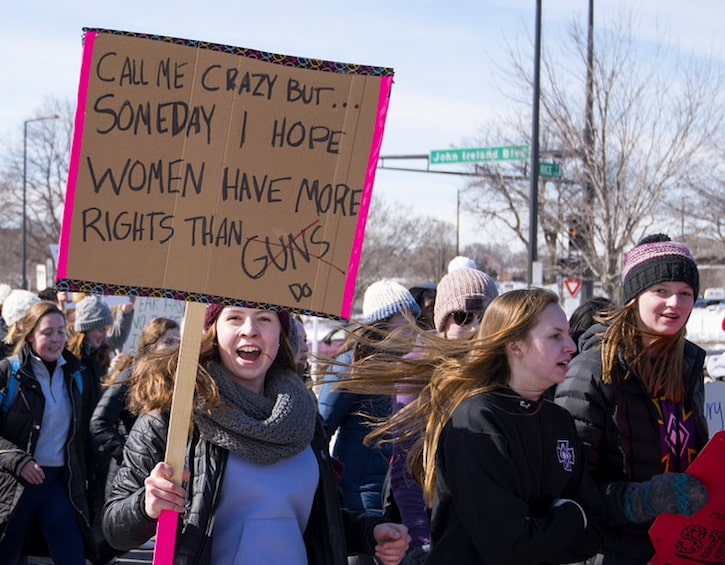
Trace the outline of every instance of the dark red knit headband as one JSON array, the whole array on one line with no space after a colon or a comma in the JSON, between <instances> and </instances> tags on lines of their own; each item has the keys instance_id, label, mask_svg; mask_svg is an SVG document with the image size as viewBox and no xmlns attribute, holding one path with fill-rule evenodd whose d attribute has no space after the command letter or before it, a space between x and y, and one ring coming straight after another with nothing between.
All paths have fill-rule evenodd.
<instances>
[{"instance_id":1,"label":"dark red knit headband","mask_svg":"<svg viewBox=\"0 0 725 565\"><path fill-rule=\"evenodd\" d=\"M204 329L207 330L216 321L224 306L220 304L212 303L207 306L204 319ZM289 310L283 309L274 310L278 315L285 336L289 336L290 330L290 314Z\"/></svg>"}]
</instances>

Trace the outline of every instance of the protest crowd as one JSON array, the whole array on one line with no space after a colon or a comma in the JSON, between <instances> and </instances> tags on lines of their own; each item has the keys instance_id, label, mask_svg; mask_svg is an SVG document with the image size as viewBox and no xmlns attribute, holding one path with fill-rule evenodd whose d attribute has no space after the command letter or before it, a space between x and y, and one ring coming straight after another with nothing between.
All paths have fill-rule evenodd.
<instances>
[{"instance_id":1,"label":"protest crowd","mask_svg":"<svg viewBox=\"0 0 725 565\"><path fill-rule=\"evenodd\" d=\"M704 350L685 338L685 326L700 290L698 268L688 248L660 233L643 238L624 256L621 305L601 298L582 305L568 320L555 293L537 287L499 292L494 280L468 259L456 257L442 280L409 288L387 278L371 284L363 294L362 318L347 325L345 341L334 355L317 359L313 376L303 319L288 309L208 305L197 368L194 406L181 486L171 480L173 470L164 460L181 329L176 321L157 317L145 324L133 355L122 353L134 316L134 298L111 309L101 296L0 289L3 339L0 385L0 563L21 565L34 555L56 564L109 564L133 548L153 543L158 518L164 509L180 513L174 563L447 564L648 564L656 552L647 530L660 515L694 516L709 502L708 486L687 471L709 438L704 412Z\"/></svg>"}]
</instances>

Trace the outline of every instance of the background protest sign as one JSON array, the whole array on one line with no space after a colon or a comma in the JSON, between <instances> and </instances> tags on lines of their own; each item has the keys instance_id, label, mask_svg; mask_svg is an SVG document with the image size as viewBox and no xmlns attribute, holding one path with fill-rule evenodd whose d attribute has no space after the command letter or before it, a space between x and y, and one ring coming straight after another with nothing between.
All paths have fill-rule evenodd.
<instances>
[{"instance_id":1,"label":"background protest sign","mask_svg":"<svg viewBox=\"0 0 725 565\"><path fill-rule=\"evenodd\" d=\"M132 294L207 302L222 299L286 306L311 314L349 317L359 256L392 82L392 69L330 62L273 54L203 42L86 28L74 137L59 254L59 288L113 294Z\"/></svg>"},{"instance_id":2,"label":"background protest sign","mask_svg":"<svg viewBox=\"0 0 725 565\"><path fill-rule=\"evenodd\" d=\"M708 425L708 430L711 438L717 432L725 429L725 382L721 381L710 382L705 384L705 405L704 409L705 415Z\"/></svg>"},{"instance_id":3,"label":"background protest sign","mask_svg":"<svg viewBox=\"0 0 725 565\"><path fill-rule=\"evenodd\" d=\"M656 552L650 563L654 565L689 565L693 563L719 565L725 563L725 484L722 480L722 471L725 460L725 431L719 431L712 437L686 471L704 483L708 491L707 504L695 514L689 517L675 514L663 514L657 517L649 530L649 534Z\"/></svg>"},{"instance_id":4,"label":"background protest sign","mask_svg":"<svg viewBox=\"0 0 725 565\"><path fill-rule=\"evenodd\" d=\"M166 298L138 297L135 302L133 318L130 331L127 339L122 348L122 352L134 356L137 352L138 341L145 326L154 318L161 317L173 320L180 324L184 316L185 302Z\"/></svg>"}]
</instances>

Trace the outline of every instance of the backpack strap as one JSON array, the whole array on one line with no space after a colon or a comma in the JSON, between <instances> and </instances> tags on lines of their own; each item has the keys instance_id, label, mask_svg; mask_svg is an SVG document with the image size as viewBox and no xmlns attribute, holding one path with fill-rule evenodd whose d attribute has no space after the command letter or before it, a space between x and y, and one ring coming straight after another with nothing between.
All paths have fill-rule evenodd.
<instances>
[{"instance_id":1,"label":"backpack strap","mask_svg":"<svg viewBox=\"0 0 725 565\"><path fill-rule=\"evenodd\" d=\"M83 394L83 381L80 370L76 370L72 375L72 377L76 384L77 388L78 388L81 395Z\"/></svg>"},{"instance_id":2,"label":"backpack strap","mask_svg":"<svg viewBox=\"0 0 725 565\"><path fill-rule=\"evenodd\" d=\"M17 374L20 368L20 362L15 356L8 359L11 363L11 368L5 388L0 391L0 410L3 415L7 414L8 411L16 393L18 382ZM83 394L83 381L80 370L77 370L72 374L72 378L76 385L81 395Z\"/></svg>"},{"instance_id":3,"label":"backpack strap","mask_svg":"<svg viewBox=\"0 0 725 565\"><path fill-rule=\"evenodd\" d=\"M11 368L5 388L0 393L0 406L3 415L8 412L14 398L18 381L17 376L20 366L20 361L15 357L8 359L11 363Z\"/></svg>"}]
</instances>

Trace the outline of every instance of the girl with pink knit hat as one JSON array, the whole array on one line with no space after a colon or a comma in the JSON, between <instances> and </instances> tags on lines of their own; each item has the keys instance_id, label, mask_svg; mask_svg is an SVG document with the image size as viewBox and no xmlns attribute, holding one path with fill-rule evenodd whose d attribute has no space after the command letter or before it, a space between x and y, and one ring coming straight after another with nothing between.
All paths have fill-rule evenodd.
<instances>
[{"instance_id":1,"label":"girl with pink knit hat","mask_svg":"<svg viewBox=\"0 0 725 565\"><path fill-rule=\"evenodd\" d=\"M663 512L691 516L707 502L707 490L703 484L685 471L708 440L707 424L704 415L704 383L703 378L704 350L686 339L686 325L699 291L698 268L690 251L684 244L672 241L665 234L656 234L643 239L625 255L622 277L622 306L608 314L580 337L581 353L571 361L565 382L557 386L556 401L573 415L586 448L587 462L606 503L609 517L604 546L596 563L631 565L647 564L655 553L647 532L653 520Z\"/></svg>"}]
</instances>

